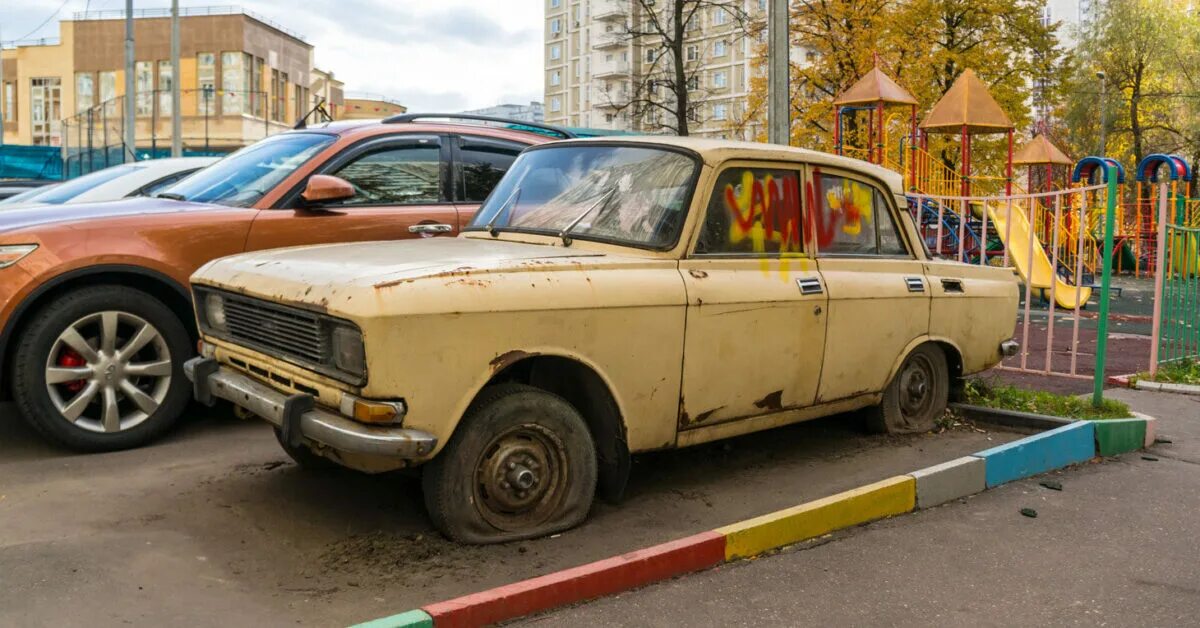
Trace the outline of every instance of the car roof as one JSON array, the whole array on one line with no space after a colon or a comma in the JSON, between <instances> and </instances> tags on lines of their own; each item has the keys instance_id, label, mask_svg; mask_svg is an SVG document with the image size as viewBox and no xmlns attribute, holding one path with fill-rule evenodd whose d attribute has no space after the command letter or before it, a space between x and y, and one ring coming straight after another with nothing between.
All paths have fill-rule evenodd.
<instances>
[{"instance_id":1,"label":"car roof","mask_svg":"<svg viewBox=\"0 0 1200 628\"><path fill-rule=\"evenodd\" d=\"M710 166L734 159L747 159L781 161L797 161L861 172L880 180L890 187L894 194L904 194L903 177L890 169L857 159L806 149L783 145L710 138L647 135L576 139L560 141L558 145L567 145L575 143L627 145L640 144L666 146L686 149L697 154Z\"/></svg>"},{"instance_id":2,"label":"car roof","mask_svg":"<svg viewBox=\"0 0 1200 628\"><path fill-rule=\"evenodd\" d=\"M366 136L391 133L452 133L476 135L510 140L526 144L539 144L559 139L528 130L476 123L450 122L414 122L388 123L380 119L363 119L334 121L309 125L304 129L295 130L290 132L317 131L333 132L341 136ZM520 121L513 120L512 125L521 125Z\"/></svg>"}]
</instances>

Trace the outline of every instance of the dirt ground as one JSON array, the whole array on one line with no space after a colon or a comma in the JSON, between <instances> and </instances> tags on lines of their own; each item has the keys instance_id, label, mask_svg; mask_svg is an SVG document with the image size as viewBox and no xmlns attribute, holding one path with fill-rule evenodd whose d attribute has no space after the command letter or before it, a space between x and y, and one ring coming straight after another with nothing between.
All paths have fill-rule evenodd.
<instances>
[{"instance_id":1,"label":"dirt ground","mask_svg":"<svg viewBox=\"0 0 1200 628\"><path fill-rule=\"evenodd\" d=\"M865 436L850 417L842 416L680 451L638 456L627 498L622 505L598 504L585 526L553 538L488 547L457 546L433 532L424 513L417 480L409 476L366 476L348 472L306 473L286 459L263 423L238 421L225 412L195 411L182 430L164 442L142 450L90 456L72 455L44 444L14 416L14 407L0 405L0 626L106 626L132 624L207 626L345 625L676 538L946 460L1017 438L1015 434L962 427L937 434L908 437Z\"/></svg>"}]
</instances>

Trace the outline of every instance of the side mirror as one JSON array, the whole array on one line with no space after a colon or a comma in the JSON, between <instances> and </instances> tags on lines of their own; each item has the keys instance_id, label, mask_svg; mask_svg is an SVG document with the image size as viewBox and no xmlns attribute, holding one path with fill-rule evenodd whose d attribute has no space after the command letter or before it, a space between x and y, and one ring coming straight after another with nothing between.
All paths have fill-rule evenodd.
<instances>
[{"instance_id":1,"label":"side mirror","mask_svg":"<svg viewBox=\"0 0 1200 628\"><path fill-rule=\"evenodd\" d=\"M305 202L309 204L318 204L345 200L351 198L355 195L355 189L350 183L336 176L318 174L310 176L301 195Z\"/></svg>"}]
</instances>

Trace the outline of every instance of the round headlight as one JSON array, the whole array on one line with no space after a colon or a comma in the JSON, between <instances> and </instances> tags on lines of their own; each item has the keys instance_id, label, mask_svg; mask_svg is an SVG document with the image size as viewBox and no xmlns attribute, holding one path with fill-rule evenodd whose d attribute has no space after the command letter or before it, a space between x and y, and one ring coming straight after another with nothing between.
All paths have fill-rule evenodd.
<instances>
[{"instance_id":1,"label":"round headlight","mask_svg":"<svg viewBox=\"0 0 1200 628\"><path fill-rule=\"evenodd\" d=\"M227 325L225 309L225 302L224 298L217 294L209 294L205 300L205 318L211 328L217 331L223 332L227 330Z\"/></svg>"}]
</instances>

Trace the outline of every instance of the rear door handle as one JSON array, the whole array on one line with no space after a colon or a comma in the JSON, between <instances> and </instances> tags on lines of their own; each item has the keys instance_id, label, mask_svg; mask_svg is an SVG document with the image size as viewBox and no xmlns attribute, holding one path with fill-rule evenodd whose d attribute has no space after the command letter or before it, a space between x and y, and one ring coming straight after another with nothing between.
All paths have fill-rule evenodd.
<instances>
[{"instance_id":1,"label":"rear door handle","mask_svg":"<svg viewBox=\"0 0 1200 628\"><path fill-rule=\"evenodd\" d=\"M426 236L431 236L453 232L453 226L446 224L436 224L419 224L408 227L410 233Z\"/></svg>"},{"instance_id":2,"label":"rear door handle","mask_svg":"<svg viewBox=\"0 0 1200 628\"><path fill-rule=\"evenodd\" d=\"M960 279L942 278L941 281L943 288L945 292L964 293L964 288L963 283Z\"/></svg>"}]
</instances>

